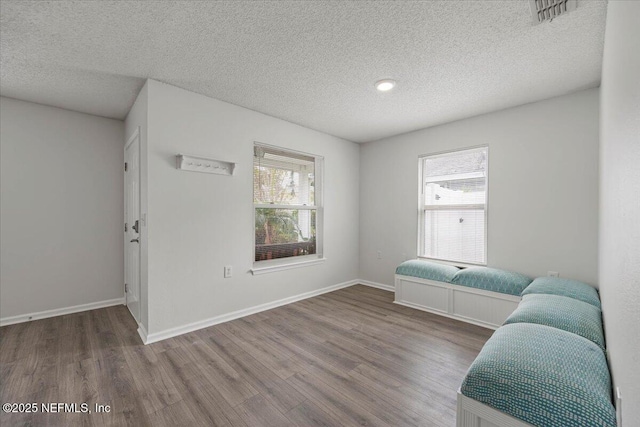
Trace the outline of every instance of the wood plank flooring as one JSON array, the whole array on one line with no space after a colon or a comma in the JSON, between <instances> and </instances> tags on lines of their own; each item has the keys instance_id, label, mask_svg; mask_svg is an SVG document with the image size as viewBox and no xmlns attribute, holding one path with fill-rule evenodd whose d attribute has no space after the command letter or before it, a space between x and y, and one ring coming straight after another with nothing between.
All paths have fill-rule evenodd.
<instances>
[{"instance_id":1,"label":"wood plank flooring","mask_svg":"<svg viewBox=\"0 0 640 427\"><path fill-rule=\"evenodd\" d=\"M0 425L165 426L455 426L456 391L468 367L493 331L393 304L393 293L358 285L145 346L136 333L136 323L123 305L0 328L0 402L37 402L88 403L92 414L70 413L0 414ZM110 413L93 413L95 404L111 405Z\"/></svg>"}]
</instances>

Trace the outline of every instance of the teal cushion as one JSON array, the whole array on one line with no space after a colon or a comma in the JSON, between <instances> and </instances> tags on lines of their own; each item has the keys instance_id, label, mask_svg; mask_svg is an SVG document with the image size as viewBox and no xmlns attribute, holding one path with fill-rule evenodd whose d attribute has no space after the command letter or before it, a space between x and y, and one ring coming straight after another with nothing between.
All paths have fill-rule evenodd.
<instances>
[{"instance_id":1,"label":"teal cushion","mask_svg":"<svg viewBox=\"0 0 640 427\"><path fill-rule=\"evenodd\" d=\"M396 269L396 274L415 277L437 281L446 282L450 282L454 276L459 270L459 268L452 266L421 260L411 260L401 263Z\"/></svg>"},{"instance_id":2,"label":"teal cushion","mask_svg":"<svg viewBox=\"0 0 640 427\"><path fill-rule=\"evenodd\" d=\"M568 297L544 294L530 294L525 295L515 311L506 319L505 324L518 323L532 323L549 326L579 335L595 343L604 351L605 345L602 322L601 310L590 304Z\"/></svg>"},{"instance_id":3,"label":"teal cushion","mask_svg":"<svg viewBox=\"0 0 640 427\"><path fill-rule=\"evenodd\" d=\"M522 296L529 294L550 294L570 297L593 305L601 309L601 306L597 290L585 283L576 280L554 277L538 277L522 292Z\"/></svg>"},{"instance_id":4,"label":"teal cushion","mask_svg":"<svg viewBox=\"0 0 640 427\"><path fill-rule=\"evenodd\" d=\"M611 401L611 380L605 356L601 349L589 340L574 334L547 326L523 323L505 325L499 328L487 342L469 369L461 387L462 394L535 426L559 426L568 427L589 426L616 427L615 409Z\"/></svg>"},{"instance_id":5,"label":"teal cushion","mask_svg":"<svg viewBox=\"0 0 640 427\"><path fill-rule=\"evenodd\" d=\"M527 276L518 273L486 267L470 267L460 270L454 277L452 283L464 286L476 288L490 291L519 296L524 289L531 283L532 279Z\"/></svg>"}]
</instances>

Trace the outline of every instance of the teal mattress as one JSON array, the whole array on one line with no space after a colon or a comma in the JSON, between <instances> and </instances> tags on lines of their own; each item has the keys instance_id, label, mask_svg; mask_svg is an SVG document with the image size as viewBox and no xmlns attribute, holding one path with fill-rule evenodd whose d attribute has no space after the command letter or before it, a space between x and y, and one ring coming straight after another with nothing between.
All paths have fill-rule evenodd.
<instances>
[{"instance_id":1,"label":"teal mattress","mask_svg":"<svg viewBox=\"0 0 640 427\"><path fill-rule=\"evenodd\" d=\"M408 260L399 265L396 269L396 274L443 282L450 282L460 269L456 267L422 260Z\"/></svg>"},{"instance_id":2,"label":"teal mattress","mask_svg":"<svg viewBox=\"0 0 640 427\"><path fill-rule=\"evenodd\" d=\"M564 296L576 299L590 304L600 309L601 305L597 290L588 284L576 280L554 277L538 277L527 288L522 291L522 296L529 294L548 294Z\"/></svg>"},{"instance_id":3,"label":"teal mattress","mask_svg":"<svg viewBox=\"0 0 640 427\"><path fill-rule=\"evenodd\" d=\"M519 296L522 292L532 281L530 277L517 273L493 268L481 267L470 267L458 271L453 278L452 283L459 285L501 293Z\"/></svg>"},{"instance_id":4,"label":"teal mattress","mask_svg":"<svg viewBox=\"0 0 640 427\"><path fill-rule=\"evenodd\" d=\"M579 335L595 343L604 351L605 347L601 310L590 304L569 297L545 294L526 294L517 308L506 320L504 324L519 323L531 323L549 326Z\"/></svg>"},{"instance_id":5,"label":"teal mattress","mask_svg":"<svg viewBox=\"0 0 640 427\"><path fill-rule=\"evenodd\" d=\"M566 331L543 325L524 323L514 323L500 327L487 342L469 369L461 387L461 394L538 427L582 427L587 426L616 427L615 409L611 401L611 381L605 356L601 348L585 338Z\"/></svg>"}]
</instances>

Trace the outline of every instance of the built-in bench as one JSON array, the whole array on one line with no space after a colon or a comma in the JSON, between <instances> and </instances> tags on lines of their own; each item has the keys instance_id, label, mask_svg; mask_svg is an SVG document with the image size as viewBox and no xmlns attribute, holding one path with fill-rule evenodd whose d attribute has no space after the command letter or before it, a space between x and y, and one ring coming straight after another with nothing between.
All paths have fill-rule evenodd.
<instances>
[{"instance_id":1,"label":"built-in bench","mask_svg":"<svg viewBox=\"0 0 640 427\"><path fill-rule=\"evenodd\" d=\"M605 345L600 304L597 291L589 285L573 280L545 277L534 280L522 293L522 302L487 342L469 369L458 393L457 427L589 426L616 427L616 413L612 403L611 380L605 354Z\"/></svg>"},{"instance_id":2,"label":"built-in bench","mask_svg":"<svg viewBox=\"0 0 640 427\"><path fill-rule=\"evenodd\" d=\"M476 324L497 329L471 366L458 393L457 427L591 426L616 427L616 414L612 399L610 374L606 359L600 300L596 289L584 283L564 278L542 277L533 280L521 274L485 267L460 268L421 260L410 260L397 267L395 278L395 302L407 306Z\"/></svg>"},{"instance_id":3,"label":"built-in bench","mask_svg":"<svg viewBox=\"0 0 640 427\"><path fill-rule=\"evenodd\" d=\"M395 303L434 313L494 329L498 328L516 308L521 299L520 294L530 284L533 279L519 273L484 267L471 267L462 269L457 267L421 260L408 260L397 266L395 277Z\"/></svg>"}]
</instances>

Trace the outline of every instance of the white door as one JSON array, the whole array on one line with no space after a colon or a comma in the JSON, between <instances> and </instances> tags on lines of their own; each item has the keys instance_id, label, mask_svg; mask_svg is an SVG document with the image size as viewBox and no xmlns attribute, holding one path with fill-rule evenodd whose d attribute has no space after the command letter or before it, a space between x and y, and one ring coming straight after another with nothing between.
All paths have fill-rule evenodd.
<instances>
[{"instance_id":1,"label":"white door","mask_svg":"<svg viewBox=\"0 0 640 427\"><path fill-rule=\"evenodd\" d=\"M124 175L125 187L125 256L125 290L126 304L136 321L140 324L140 235L141 229L140 206L140 177L139 168L140 150L139 131L138 129L125 145L125 171Z\"/></svg>"}]
</instances>

